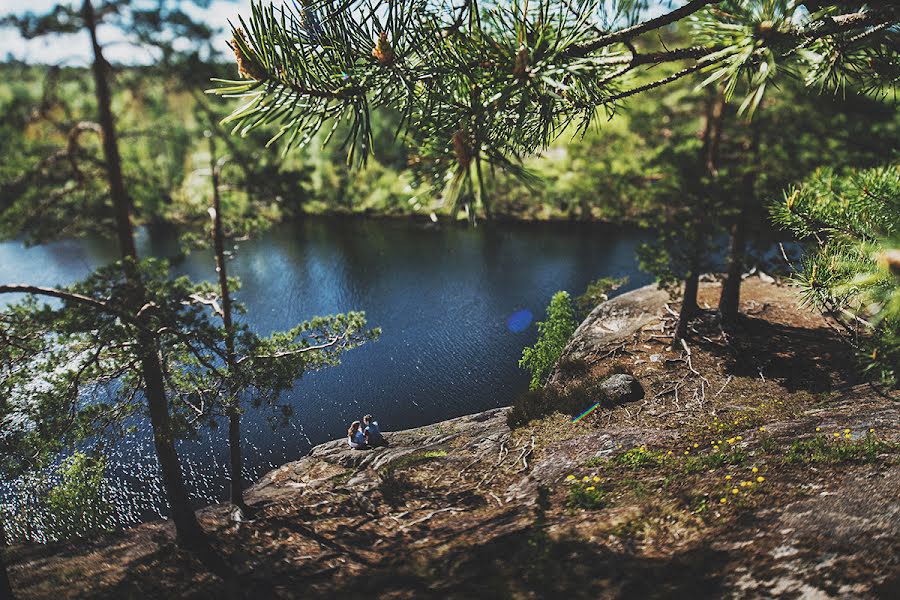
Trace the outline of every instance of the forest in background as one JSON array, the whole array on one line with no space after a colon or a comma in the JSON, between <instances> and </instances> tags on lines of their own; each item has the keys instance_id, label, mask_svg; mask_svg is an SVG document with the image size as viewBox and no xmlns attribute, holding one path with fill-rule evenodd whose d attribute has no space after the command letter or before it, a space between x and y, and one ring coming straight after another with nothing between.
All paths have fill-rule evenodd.
<instances>
[{"instance_id":1,"label":"forest in background","mask_svg":"<svg viewBox=\"0 0 900 600\"><path fill-rule=\"evenodd\" d=\"M245 136L231 135L231 125L220 123L237 104L203 94L212 79L233 76L234 63L191 62L189 66L122 66L115 68L113 107L121 133L124 172L140 224L185 225L206 217L210 133L219 154L227 157L222 177L227 189L226 200L238 214L251 212L268 221L326 214L466 219L468 208L455 214L424 169L411 141L395 134L400 116L384 108L373 114L373 154L362 167L348 166L340 144L323 145L325 133L304 147L288 151L266 145L273 129L254 129ZM533 179L497 172L490 183L491 218L521 220L597 220L655 226L660 211L679 203L672 200L703 174L695 167L709 102L709 89L699 89L700 75L690 82L637 95L587 131L564 133L544 151L523 161ZM856 95L820 94L795 81L784 80L778 89L770 90L752 123L738 112L738 101L724 104L718 192L725 197L739 195L742 179L753 169L752 195L761 203L780 200L781 191L825 165L839 172L879 165L897 138L900 120L891 103ZM88 68L29 65L9 60L1 65L0 108L5 116L0 127L7 151L0 169L0 189L4 195L52 196L75 178L90 206L104 195L88 172L102 168L100 139L85 128L97 111ZM54 164L46 177L39 176L41 160L64 147L68 159ZM20 230L33 216L23 213L4 223L8 231ZM676 29L666 32L666 44L683 43L685 36ZM757 214L757 228L768 228L766 216ZM750 142L755 135L757 147L751 153ZM667 72L663 65L652 76Z\"/></svg>"}]
</instances>

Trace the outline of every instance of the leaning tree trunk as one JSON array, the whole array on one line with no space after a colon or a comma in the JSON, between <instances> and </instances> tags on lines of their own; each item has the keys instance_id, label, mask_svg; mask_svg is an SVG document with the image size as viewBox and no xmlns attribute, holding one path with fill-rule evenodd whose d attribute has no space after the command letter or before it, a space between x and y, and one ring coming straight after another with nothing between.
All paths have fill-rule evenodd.
<instances>
[{"instance_id":1,"label":"leaning tree trunk","mask_svg":"<svg viewBox=\"0 0 900 600\"><path fill-rule=\"evenodd\" d=\"M721 320L724 325L733 325L737 320L739 312L741 282L745 266L745 259L750 223L753 212L753 204L755 200L755 172L751 164L746 171L742 181L741 200L740 212L731 228L726 274L719 300L719 311ZM759 128L752 128L751 139L747 155L751 163L757 158L759 142Z\"/></svg>"},{"instance_id":2,"label":"leaning tree trunk","mask_svg":"<svg viewBox=\"0 0 900 600\"><path fill-rule=\"evenodd\" d=\"M209 139L210 151L210 162L213 197L213 205L211 213L213 224L213 239L216 267L222 303L222 317L225 330L226 360L230 369L233 369L236 363L230 289L228 281L222 221L221 199L219 188L219 166L216 159L215 146L215 138L211 135ZM229 420L228 434L230 466L230 502L241 511L246 513L247 509L243 494L242 463L240 424L240 414L236 397L228 397L227 415Z\"/></svg>"},{"instance_id":3,"label":"leaning tree trunk","mask_svg":"<svg viewBox=\"0 0 900 600\"><path fill-rule=\"evenodd\" d=\"M204 533L191 506L175 447L157 339L148 333L140 333L137 340L156 453L161 467L163 483L179 542L187 546L205 550L208 546ZM107 65L97 38L95 13L90 0L85 0L83 7L85 25L90 34L94 57L92 68L102 136L106 172L114 209L121 254L126 264L126 275L135 285L136 294L146 297L146 290L135 267L138 259L130 213L130 203L124 184L114 122L111 109L110 91L106 73ZM145 298L138 298L140 305L144 304Z\"/></svg>"}]
</instances>

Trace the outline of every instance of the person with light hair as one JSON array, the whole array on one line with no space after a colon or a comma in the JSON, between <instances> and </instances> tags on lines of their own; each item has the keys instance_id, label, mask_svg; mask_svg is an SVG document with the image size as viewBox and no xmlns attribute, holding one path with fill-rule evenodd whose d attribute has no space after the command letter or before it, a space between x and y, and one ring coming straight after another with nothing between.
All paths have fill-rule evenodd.
<instances>
[{"instance_id":1,"label":"person with light hair","mask_svg":"<svg viewBox=\"0 0 900 600\"><path fill-rule=\"evenodd\" d=\"M362 430L360 421L354 421L348 430L348 444L350 448L359 450L367 448L366 435Z\"/></svg>"}]
</instances>

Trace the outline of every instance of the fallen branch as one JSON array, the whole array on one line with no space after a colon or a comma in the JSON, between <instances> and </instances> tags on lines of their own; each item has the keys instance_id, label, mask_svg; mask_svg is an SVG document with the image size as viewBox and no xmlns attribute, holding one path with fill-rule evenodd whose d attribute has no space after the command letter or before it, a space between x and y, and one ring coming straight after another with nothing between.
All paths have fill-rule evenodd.
<instances>
[{"instance_id":1,"label":"fallen branch","mask_svg":"<svg viewBox=\"0 0 900 600\"><path fill-rule=\"evenodd\" d=\"M446 507L448 508L438 509L433 511L424 517L411 522L404 526L401 526L401 530L406 530L413 526L429 520L439 513L448 512L462 512L464 509L453 507Z\"/></svg>"}]
</instances>

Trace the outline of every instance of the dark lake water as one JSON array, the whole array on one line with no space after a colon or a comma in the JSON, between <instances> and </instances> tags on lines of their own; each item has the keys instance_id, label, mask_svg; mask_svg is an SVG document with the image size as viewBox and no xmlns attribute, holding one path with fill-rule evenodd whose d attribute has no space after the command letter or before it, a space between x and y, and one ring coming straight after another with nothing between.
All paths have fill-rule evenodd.
<instances>
[{"instance_id":1,"label":"dark lake water","mask_svg":"<svg viewBox=\"0 0 900 600\"><path fill-rule=\"evenodd\" d=\"M272 429L267 411L251 412L244 419L246 477L252 481L273 467L304 455L312 445L343 436L349 422L371 412L386 430L409 428L507 404L527 387L528 376L516 366L523 347L532 344L536 335L534 323L519 333L508 329L507 318L525 308L539 321L552 294L559 289L581 294L588 282L600 276L629 276L628 290L650 282L649 276L637 270L635 249L648 238L648 233L620 227L576 224L438 226L379 220L316 219L278 226L259 239L239 244L229 272L241 278L243 287L236 297L249 308L245 319L261 334L287 328L308 317L350 310L365 310L371 326L382 327L381 339L345 354L341 366L308 374L283 399L294 407L289 425ZM85 276L95 267L117 258L113 241L81 239L28 248L16 242L0 243L0 282L46 285L67 284ZM119 525L137 522L165 513L151 443L145 427L116 446L111 459L112 497ZM220 428L179 444L187 478L199 505L227 498L225 429ZM174 272L200 280L214 278L212 253L196 252L174 262ZM172 233L142 233L138 244L143 255L177 257L179 247Z\"/></svg>"}]
</instances>

